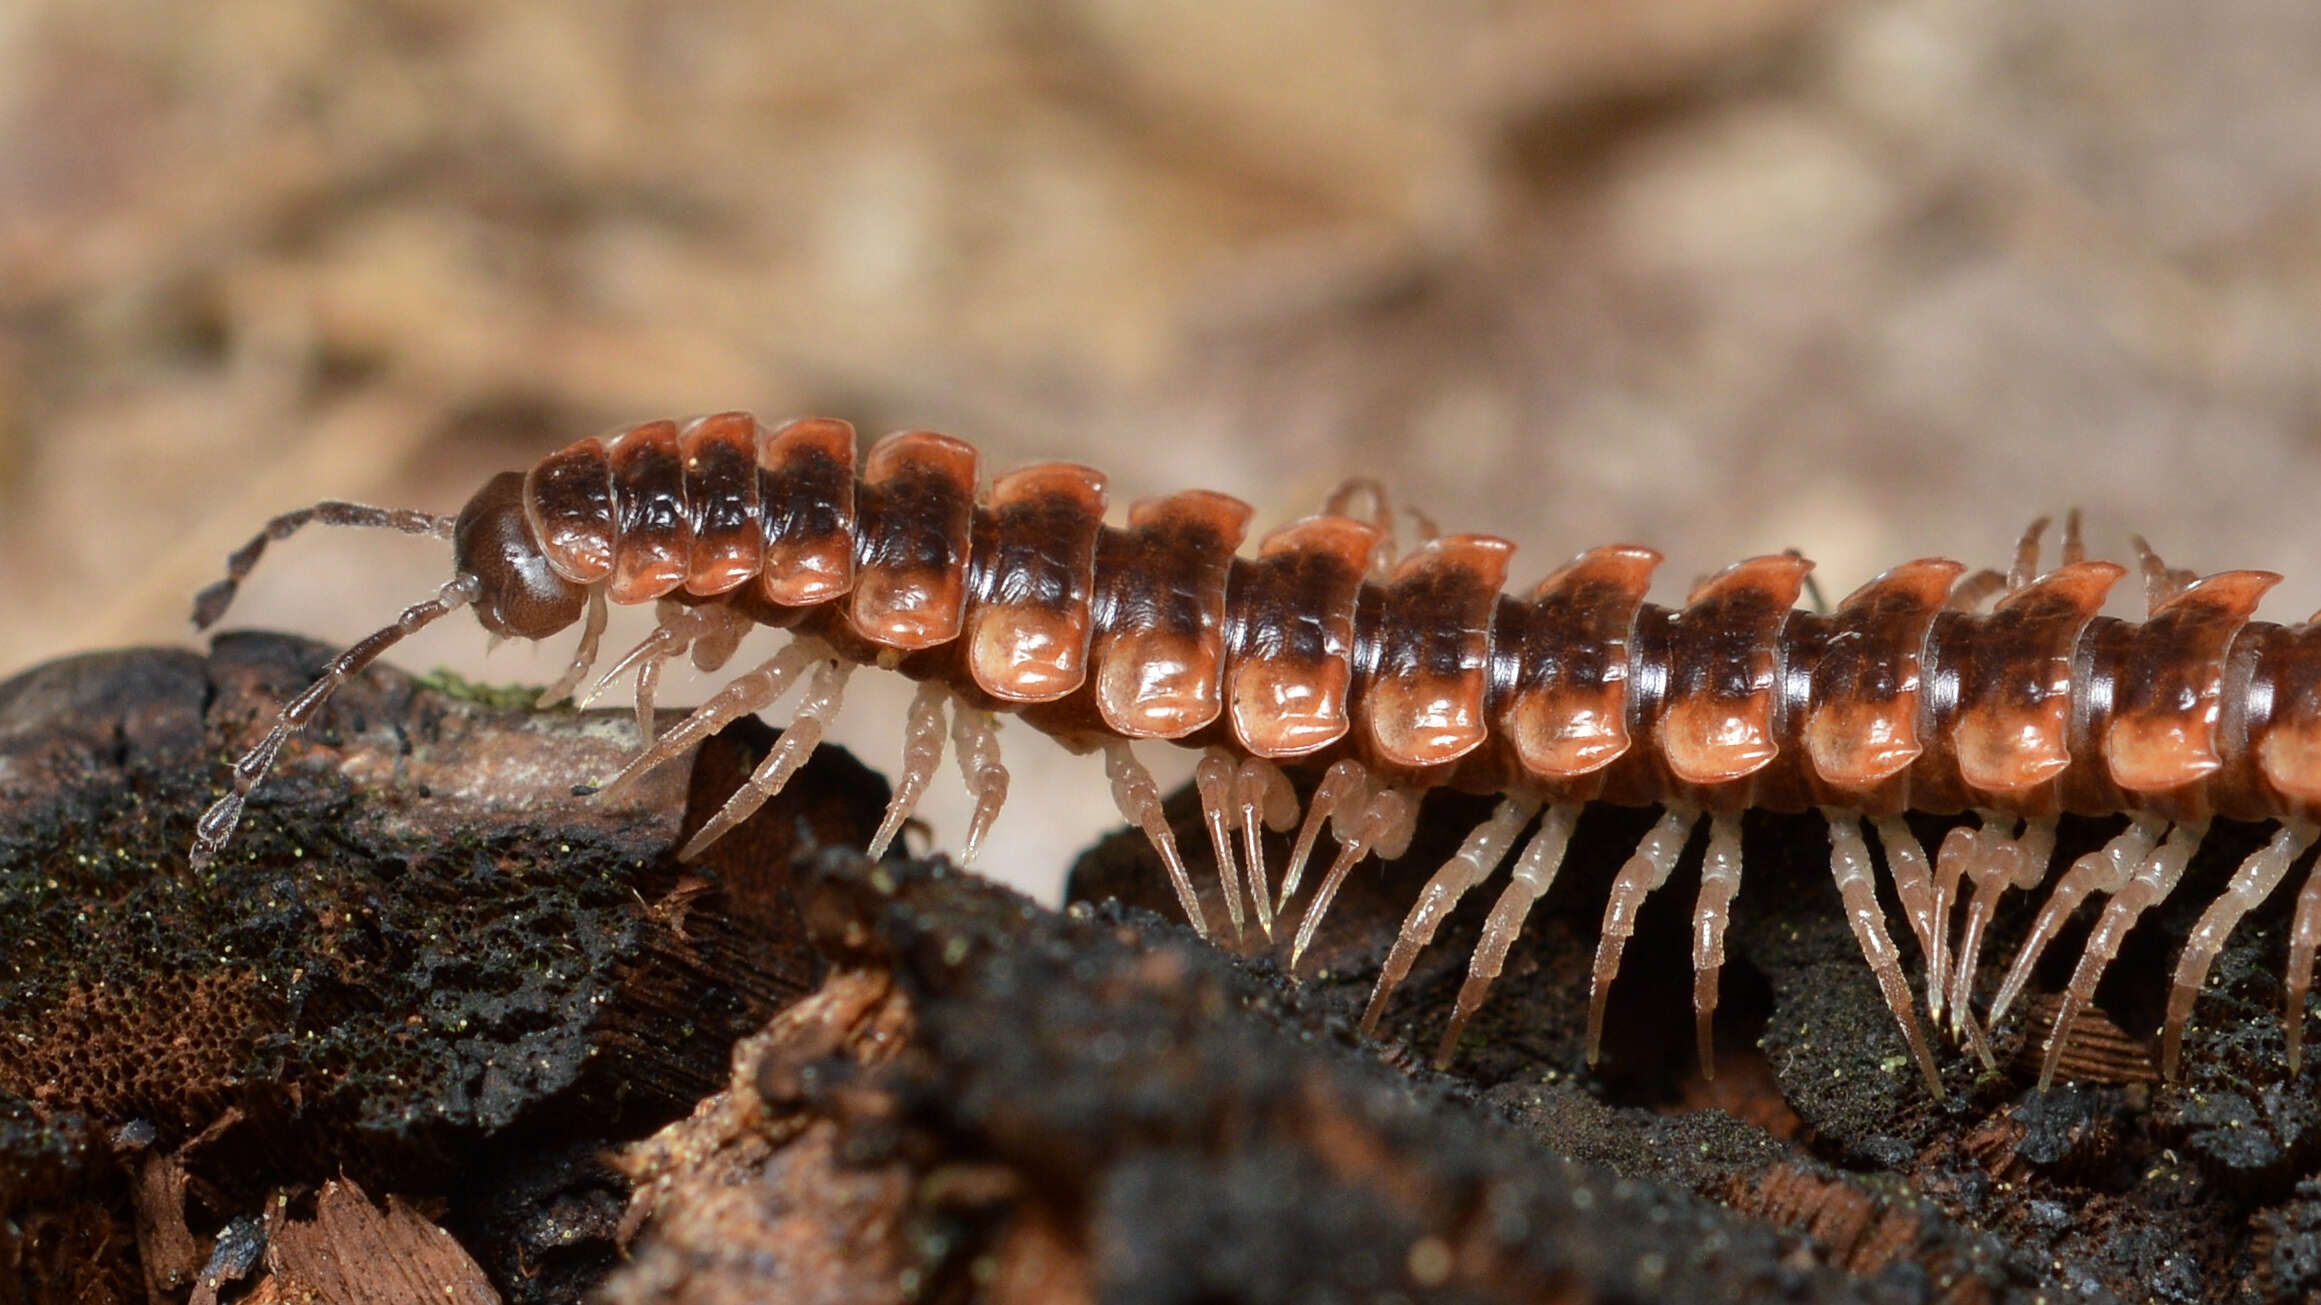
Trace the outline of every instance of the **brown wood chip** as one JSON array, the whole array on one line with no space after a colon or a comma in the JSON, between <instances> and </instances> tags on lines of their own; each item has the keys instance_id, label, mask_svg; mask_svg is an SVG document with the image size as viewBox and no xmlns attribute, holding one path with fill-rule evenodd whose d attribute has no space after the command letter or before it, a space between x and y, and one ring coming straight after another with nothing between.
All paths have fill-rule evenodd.
<instances>
[{"instance_id":1,"label":"brown wood chip","mask_svg":"<svg viewBox=\"0 0 2321 1305\"><path fill-rule=\"evenodd\" d=\"M327 1183L317 1198L314 1219L284 1223L272 1231L266 1258L272 1278L258 1294L260 1299L315 1299L353 1305L499 1305L500 1298L469 1254L449 1235L391 1194L383 1211L353 1182L343 1178Z\"/></svg>"}]
</instances>

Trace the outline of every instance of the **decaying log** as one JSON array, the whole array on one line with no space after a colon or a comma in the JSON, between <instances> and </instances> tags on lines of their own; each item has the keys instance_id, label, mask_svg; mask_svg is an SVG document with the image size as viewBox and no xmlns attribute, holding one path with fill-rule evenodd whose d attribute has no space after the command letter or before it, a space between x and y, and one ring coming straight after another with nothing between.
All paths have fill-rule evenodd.
<instances>
[{"instance_id":1,"label":"decaying log","mask_svg":"<svg viewBox=\"0 0 2321 1305\"><path fill-rule=\"evenodd\" d=\"M1691 1065L1684 873L1641 919L1615 996L1607 1062L1591 1075L1581 1054L1587 971L1604 888L1635 816L1596 811L1448 1074L1424 1068L1483 909L1455 913L1369 1043L1352 1026L1408 897L1478 815L1452 796L1431 804L1409 858L1358 874L1296 983L1254 934L1232 955L1179 927L1159 873L1134 836L1106 840L1077 871L1072 909L1053 913L940 862L861 860L885 785L832 749L700 866L679 866L671 850L737 783L774 735L745 720L614 806L573 796L634 746L624 714L550 711L381 668L350 687L288 752L223 860L196 877L183 853L231 755L324 658L317 644L236 634L209 654L139 649L53 662L0 686L0 1301L256 1301L321 1289L322 1256L432 1255L429 1282L513 1301L930 1300L1622 1299L1775 1295L1795 1300L2292 1299L2321 1287L2315 1100L2279 1067L2278 976L2286 913L2269 906L2227 947L2193 1022L2184 1087L2156 1086L2141 1052L2188 909L2153 914L2084 1025L2083 1084L2038 1096L2002 1033L1997 1071L1949 1055L1950 1104L1924 1097L1837 910L1817 822L1750 821L1751 883L1735 907L1713 1084ZM1181 845L1206 844L1179 795ZM396 1284L384 1265L345 1281Z\"/></svg>"},{"instance_id":2,"label":"decaying log","mask_svg":"<svg viewBox=\"0 0 2321 1305\"><path fill-rule=\"evenodd\" d=\"M0 686L0 1103L0 1212L83 1210L62 1223L0 1226L0 1264L25 1264L22 1290L36 1299L107 1299L111 1289L74 1294L60 1276L108 1209L112 1252L141 1244L163 1271L106 1270L159 1293L191 1288L186 1256L137 1173L172 1172L206 1235L290 1187L311 1188L344 1174L376 1192L444 1198L444 1216L515 1299L558 1299L603 1274L624 1189L597 1153L674 1118L722 1082L729 1046L817 981L819 962L803 942L783 868L802 839L860 843L874 826L884 797L880 780L833 751L801 775L783 802L692 867L669 855L700 812L693 785L732 785L774 736L754 721L651 777L626 804L595 804L571 791L618 768L636 732L625 713L537 712L380 670L349 686L284 757L225 858L199 875L186 869L193 819L219 788L229 758L328 657L320 644L274 636L225 635L210 656L156 648L87 655L39 667Z\"/></svg>"}]
</instances>

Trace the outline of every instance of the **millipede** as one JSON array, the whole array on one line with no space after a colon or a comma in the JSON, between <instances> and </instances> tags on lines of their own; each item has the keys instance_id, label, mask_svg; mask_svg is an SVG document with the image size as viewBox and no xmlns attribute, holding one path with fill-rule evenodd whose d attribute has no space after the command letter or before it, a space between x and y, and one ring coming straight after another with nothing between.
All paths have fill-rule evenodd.
<instances>
[{"instance_id":1,"label":"millipede","mask_svg":"<svg viewBox=\"0 0 2321 1305\"><path fill-rule=\"evenodd\" d=\"M1500 799L1417 895L1378 975L1360 1026L1368 1034L1450 910L1512 858L1435 1055L1446 1065L1537 900L1550 889L1587 803L1657 808L1657 817L1612 881L1592 972L1587 1041L1595 1062L1607 995L1641 906L1695 841L1703 846L1692 923L1696 1032L1705 1073L1730 906L1743 881L1740 816L1751 808L1825 815L1831 872L1853 934L1932 1094L1943 1087L1879 894L1880 869L1922 951L1926 1019L1980 1052L2065 920L2090 896L2106 899L2061 998L2038 1083L2051 1083L2069 1029L2140 916L2170 895L2217 818L2274 825L2198 919L2178 959L2161 1032L2163 1076L2177 1078L2184 1027L2224 940L2321 838L2321 618L2290 627L2252 619L2277 574L2243 569L2195 578L2136 541L2147 612L2140 623L2100 614L2127 567L2087 556L2074 513L2053 569L2040 568L2044 520L2026 531L2005 574L1929 557L1891 568L1825 612L1798 605L1812 563L1793 553L1747 558L1701 581L1676 608L1646 601L1660 554L1631 544L1588 550L1526 592L1506 590L1513 545L1491 535L1435 532L1400 550L1384 490L1359 480L1243 553L1251 506L1203 489L1138 500L1110 525L1106 477L1074 463L1029 465L981 486L977 450L944 433L900 431L861 448L850 424L812 417L769 428L740 412L590 437L486 483L455 517L331 501L273 518L195 603L196 625L213 625L267 547L310 523L384 528L450 540L456 570L437 593L337 656L234 764L230 789L197 822L193 863L217 858L277 754L334 691L406 635L464 607L494 636L541 639L581 625L574 657L540 704L571 697L596 664L610 604L656 603L656 624L587 694L632 675L643 746L603 788L618 791L734 719L800 693L787 728L747 781L678 853L690 859L780 790L822 737L857 666L899 671L921 685L906 712L894 794L868 852L882 854L931 782L949 742L974 805L963 847L968 861L1008 795L995 714L1012 713L1076 752L1100 754L1120 813L1152 841L1190 925L1210 929L1136 741L1161 739L1202 751L1193 778L1231 929L1275 933L1325 830L1336 843L1288 946L1293 971L1349 872L1367 857L1404 854L1424 792L1447 785ZM2047 885L2064 815L2124 817L2124 829L2062 868L1979 1022L1971 1009L1982 944L2003 894ZM664 733L653 729L657 677L676 656L716 673L761 624L792 636ZM2299 1071L2304 1006L2321 933L2321 876L2308 872L2291 921L2285 983L2288 1070ZM1967 816L1928 851L1904 815ZM1261 835L1296 830L1277 888ZM1288 770L1319 775L1302 804Z\"/></svg>"}]
</instances>

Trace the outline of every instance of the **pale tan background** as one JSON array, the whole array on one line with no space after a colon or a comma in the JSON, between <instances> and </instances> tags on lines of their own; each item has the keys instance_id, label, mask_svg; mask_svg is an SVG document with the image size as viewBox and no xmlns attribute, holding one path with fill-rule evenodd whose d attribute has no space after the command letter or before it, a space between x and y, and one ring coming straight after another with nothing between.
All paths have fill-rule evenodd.
<instances>
[{"instance_id":1,"label":"pale tan background","mask_svg":"<svg viewBox=\"0 0 2321 1305\"><path fill-rule=\"evenodd\" d=\"M1888 0L1461 0L941 0L926 5L278 0L12 0L0 22L0 673L79 647L187 639L186 599L265 515L325 495L452 510L490 472L622 421L735 407L947 428L980 442L992 466L1067 456L1107 468L1119 499L1198 483L1244 495L1275 521L1308 509L1347 473L1379 475L1447 524L1516 538L1520 583L1585 545L1631 538L1669 553L1662 593L1743 554L1795 545L1819 559L1832 598L1888 563L1931 552L1997 562L2027 517L2079 503L2110 551L2141 529L2181 564L2287 571L2278 620L2321 605L2321 383L2321 7L2302 0ZM352 532L283 549L233 619L346 641L444 577L439 548ZM1007 736L1018 788L993 861L1050 868L1112 817L1094 771L1019 730ZM468 622L432 630L400 659L508 679L547 679L565 648L495 654ZM890 765L900 697L882 676L858 676L846 737Z\"/></svg>"}]
</instances>

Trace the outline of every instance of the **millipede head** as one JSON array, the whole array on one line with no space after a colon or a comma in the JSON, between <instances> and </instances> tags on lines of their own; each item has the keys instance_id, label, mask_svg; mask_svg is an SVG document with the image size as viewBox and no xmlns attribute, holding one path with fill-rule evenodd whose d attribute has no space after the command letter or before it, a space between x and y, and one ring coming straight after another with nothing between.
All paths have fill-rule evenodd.
<instances>
[{"instance_id":1,"label":"millipede head","mask_svg":"<svg viewBox=\"0 0 2321 1305\"><path fill-rule=\"evenodd\" d=\"M586 603L587 588L567 581L552 567L524 513L524 475L509 471L494 477L463 507L452 530L456 567L460 575L475 577L480 587L475 602L476 620L494 635L537 639L556 633L580 618Z\"/></svg>"}]
</instances>

